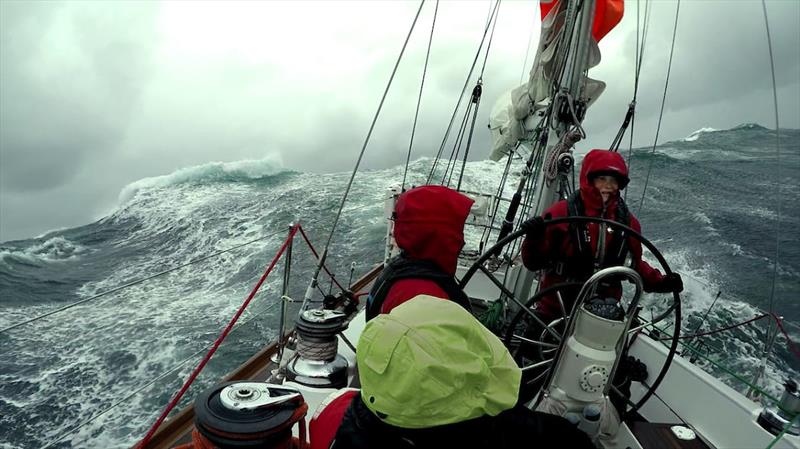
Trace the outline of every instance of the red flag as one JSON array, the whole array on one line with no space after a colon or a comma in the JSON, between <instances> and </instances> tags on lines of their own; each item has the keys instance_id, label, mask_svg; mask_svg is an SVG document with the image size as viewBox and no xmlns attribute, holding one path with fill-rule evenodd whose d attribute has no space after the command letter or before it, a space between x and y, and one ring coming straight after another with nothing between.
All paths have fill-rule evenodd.
<instances>
[{"instance_id":1,"label":"red flag","mask_svg":"<svg viewBox=\"0 0 800 449\"><path fill-rule=\"evenodd\" d=\"M598 42L619 23L623 16L624 12L624 0L597 0L596 3L592 31L592 37ZM559 4L559 0L555 0L549 3L539 3L543 20L551 11L551 10Z\"/></svg>"}]
</instances>

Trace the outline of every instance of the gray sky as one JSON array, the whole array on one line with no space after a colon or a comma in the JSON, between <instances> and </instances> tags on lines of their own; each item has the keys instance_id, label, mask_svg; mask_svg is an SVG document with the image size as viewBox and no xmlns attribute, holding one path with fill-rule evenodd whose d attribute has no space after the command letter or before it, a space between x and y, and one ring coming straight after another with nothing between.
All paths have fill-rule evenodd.
<instances>
[{"instance_id":1,"label":"gray sky","mask_svg":"<svg viewBox=\"0 0 800 449\"><path fill-rule=\"evenodd\" d=\"M0 241L36 236L50 229L86 224L114 210L122 187L141 178L168 174L180 168L212 162L271 158L289 169L318 172L351 170L417 7L418 2L188 2L21 2L5 0L0 1ZM682 1L669 90L659 142L681 138L702 127L725 129L747 121L774 127L771 81L761 1ZM489 1L441 2L413 157L434 155L477 48L489 8ZM531 54L538 42L538 5L534 2L503 2L484 78L484 97L472 152L476 160L488 155L487 115L498 95L520 83L529 35L534 32ZM404 162L435 2L427 2L362 166L375 169ZM584 125L589 135L584 148L608 146L632 96L637 2L627 2L624 21L601 42L603 61L590 74L609 83L606 92L591 109ZM768 0L782 127L800 128L800 2L793 0ZM652 145L664 83L676 3L671 0L654 1L640 84L635 144Z\"/></svg>"}]
</instances>

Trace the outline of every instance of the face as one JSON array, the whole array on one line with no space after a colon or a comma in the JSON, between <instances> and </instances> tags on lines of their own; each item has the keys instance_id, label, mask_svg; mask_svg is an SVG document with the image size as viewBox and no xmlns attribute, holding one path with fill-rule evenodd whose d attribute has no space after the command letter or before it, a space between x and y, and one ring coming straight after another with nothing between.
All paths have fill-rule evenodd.
<instances>
[{"instance_id":1,"label":"face","mask_svg":"<svg viewBox=\"0 0 800 449\"><path fill-rule=\"evenodd\" d=\"M619 188L619 183L616 177L607 175L599 176L594 178L593 183L594 187L598 189L602 197L604 204L608 203L609 199L617 195Z\"/></svg>"}]
</instances>

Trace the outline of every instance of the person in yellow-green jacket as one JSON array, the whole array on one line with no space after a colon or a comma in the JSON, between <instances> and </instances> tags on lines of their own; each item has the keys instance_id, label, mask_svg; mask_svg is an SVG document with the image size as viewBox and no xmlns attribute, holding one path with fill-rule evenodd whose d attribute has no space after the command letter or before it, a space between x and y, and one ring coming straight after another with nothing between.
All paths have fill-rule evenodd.
<instances>
[{"instance_id":1,"label":"person in yellow-green jacket","mask_svg":"<svg viewBox=\"0 0 800 449\"><path fill-rule=\"evenodd\" d=\"M357 345L357 361L362 391L341 396L332 413L318 412L311 425L311 448L348 449L450 448L463 449L545 448L594 448L588 436L562 417L532 411L518 404L521 371L499 339L459 305L430 296L421 295L369 321ZM329 430L316 433L327 437L315 439L315 428ZM338 424L334 439L330 442L331 430Z\"/></svg>"}]
</instances>

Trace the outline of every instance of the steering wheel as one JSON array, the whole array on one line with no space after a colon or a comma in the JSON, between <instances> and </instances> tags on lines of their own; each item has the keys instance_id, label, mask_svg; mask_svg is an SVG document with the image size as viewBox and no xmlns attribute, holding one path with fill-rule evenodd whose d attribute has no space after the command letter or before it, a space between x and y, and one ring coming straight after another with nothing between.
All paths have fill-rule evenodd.
<instances>
[{"instance_id":1,"label":"steering wheel","mask_svg":"<svg viewBox=\"0 0 800 449\"><path fill-rule=\"evenodd\" d=\"M510 234L485 251L483 255L473 263L458 283L463 290L478 270L482 271L486 276L501 292L506 299L515 303L519 307L519 311L509 324L504 342L523 371L523 386L521 393L523 400L530 399L543 387L543 381L553 363L557 358L557 352L571 314L561 299L561 294L567 290L580 287L582 283L570 283L558 284L538 292L524 303L517 298L484 264L509 244L525 235L525 229L520 229ZM646 323L629 329L623 353L627 353L630 344L634 341L628 337L636 334L646 327L652 326L674 314L673 331L668 353L655 379L649 386L643 383L647 389L639 401L634 403L612 385L613 389L630 405L627 414L633 414L643 406L655 392L666 375L676 353L680 338L681 312L681 301L679 293L673 292L673 301L665 311L649 321L639 319ZM627 238L634 238L650 251L657 259L665 275L673 272L659 250L648 240L638 232L618 222L598 217L573 216L544 220L545 229L555 224L604 223L616 231L625 233ZM556 294L561 306L562 316L547 324L534 310L536 302L545 296Z\"/></svg>"}]
</instances>

